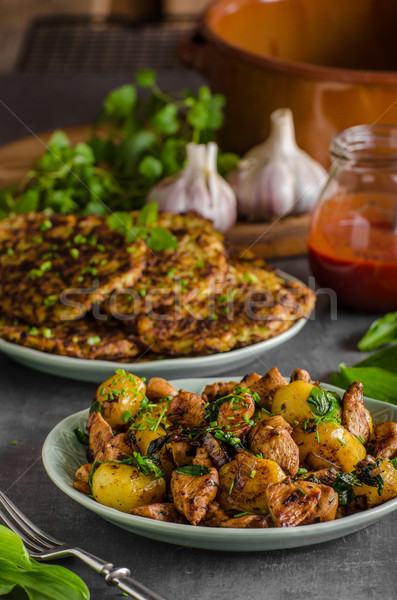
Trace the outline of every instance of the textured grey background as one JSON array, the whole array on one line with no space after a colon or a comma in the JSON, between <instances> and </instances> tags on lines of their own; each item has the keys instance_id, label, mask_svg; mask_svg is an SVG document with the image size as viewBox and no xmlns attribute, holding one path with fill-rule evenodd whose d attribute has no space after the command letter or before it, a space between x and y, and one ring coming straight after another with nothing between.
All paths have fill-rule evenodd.
<instances>
[{"instance_id":1,"label":"textured grey background","mask_svg":"<svg viewBox=\"0 0 397 600\"><path fill-rule=\"evenodd\" d=\"M64 417L89 405L96 385L39 374L0 355L0 486L37 524L57 537L82 547L120 566L129 566L135 577L170 600L239 600L243 597L250 600L269 599L321 600L324 596L344 600L381 598L391 600L397 597L396 545L397 513L360 532L335 541L301 549L255 553L213 552L179 547L153 541L125 532L104 521L61 493L47 477L41 462L41 448L48 431ZM0 76L0 144L28 135L29 129L37 133L43 130L86 122L96 114L104 94L112 88L129 80L129 76L29 75L12 74ZM313 377L325 381L341 361L351 365L361 357L356 350L356 343L375 316L355 313L338 307L336 320L331 317L327 294L320 294L314 315L301 333L281 347L257 357L250 369L261 373L276 365L287 376L296 367L308 368ZM69 559L61 562L84 578L94 600L121 598L121 592L107 586L99 576L77 561ZM303 257L274 262L278 266L307 282L310 274L307 259ZM180 73L162 77L162 82L169 90L197 84L199 80L194 74Z\"/></svg>"}]
</instances>

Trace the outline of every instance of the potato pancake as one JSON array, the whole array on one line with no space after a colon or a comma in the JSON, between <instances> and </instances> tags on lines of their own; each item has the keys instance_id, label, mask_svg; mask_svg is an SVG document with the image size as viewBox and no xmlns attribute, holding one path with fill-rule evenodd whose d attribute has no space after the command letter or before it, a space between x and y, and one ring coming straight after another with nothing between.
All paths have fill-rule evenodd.
<instances>
[{"instance_id":1,"label":"potato pancake","mask_svg":"<svg viewBox=\"0 0 397 600\"><path fill-rule=\"evenodd\" d=\"M117 322L107 323L102 323L88 317L83 319L66 322L50 327L28 325L17 320L8 321L4 318L0 320L0 337L8 341L42 351L71 357L80 358L98 359L121 362L128 362L134 359L142 352L142 348L134 336L121 329Z\"/></svg>"},{"instance_id":2,"label":"potato pancake","mask_svg":"<svg viewBox=\"0 0 397 600\"><path fill-rule=\"evenodd\" d=\"M0 221L0 299L3 315L12 318L18 318L35 325L42 323L56 323L80 317L96 302L102 301L106 295L121 287L134 285L140 276L146 263L147 248L141 240L126 245L123 235L109 228L105 219L96 216L56 215L47 216L43 213L29 213Z\"/></svg>"},{"instance_id":3,"label":"potato pancake","mask_svg":"<svg viewBox=\"0 0 397 600\"><path fill-rule=\"evenodd\" d=\"M110 301L106 303L106 310L115 317L119 315L130 315L145 312L147 307L154 308L173 305L177 300L184 301L198 293L202 296L210 294L219 284L224 285L225 279L231 275L228 263L228 254L224 246L223 235L213 229L211 222L202 218L193 212L185 215L163 213L159 215L157 224L170 231L178 239L178 247L174 250L167 250L160 252L147 252L147 265L141 277L133 287L133 290L128 290L112 295Z\"/></svg>"},{"instance_id":4,"label":"potato pancake","mask_svg":"<svg viewBox=\"0 0 397 600\"><path fill-rule=\"evenodd\" d=\"M154 352L170 356L193 355L201 355L227 351L259 342L275 336L290 328L297 320L310 314L315 304L315 294L308 288L294 282L285 281L268 267L264 268L260 261L256 261L252 264L248 261L234 261L236 286L226 286L221 294L217 293L209 298L197 297L179 306L163 307L159 310L138 317L137 330L139 339Z\"/></svg>"}]
</instances>

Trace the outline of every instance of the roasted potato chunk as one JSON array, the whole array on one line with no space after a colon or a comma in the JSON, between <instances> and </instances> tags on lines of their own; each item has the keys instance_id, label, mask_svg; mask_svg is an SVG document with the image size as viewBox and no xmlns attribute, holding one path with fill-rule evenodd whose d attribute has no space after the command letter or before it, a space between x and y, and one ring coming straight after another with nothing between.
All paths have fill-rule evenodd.
<instances>
[{"instance_id":1,"label":"roasted potato chunk","mask_svg":"<svg viewBox=\"0 0 397 600\"><path fill-rule=\"evenodd\" d=\"M139 409L142 401L145 397L145 392L146 388L144 382L136 376L130 373L126 373L123 369L118 369L115 374L98 387L96 394L95 399L102 407L103 411L103 417L113 430L125 429L126 424L122 417L127 411L134 417Z\"/></svg>"},{"instance_id":2,"label":"roasted potato chunk","mask_svg":"<svg viewBox=\"0 0 397 600\"><path fill-rule=\"evenodd\" d=\"M363 485L353 487L353 491L357 499L364 499L365 508L371 508L397 497L397 471L390 461L381 458L376 460L369 456L357 465L356 473L358 473Z\"/></svg>"},{"instance_id":3,"label":"roasted potato chunk","mask_svg":"<svg viewBox=\"0 0 397 600\"><path fill-rule=\"evenodd\" d=\"M220 504L225 510L233 508L239 511L251 511L259 513L268 510L268 503L265 491L268 484L282 481L286 476L283 470L272 460L257 458L252 455L250 456L245 453L240 453L243 456L237 455L236 459L224 465L219 471L219 489L218 496ZM245 465L248 467L247 472L243 478L242 485L236 485L236 479L238 483L238 477Z\"/></svg>"},{"instance_id":4,"label":"roasted potato chunk","mask_svg":"<svg viewBox=\"0 0 397 600\"><path fill-rule=\"evenodd\" d=\"M92 476L92 493L96 501L100 503L123 512L129 513L136 507L154 503L161 502L166 490L164 477L157 478L153 475L145 475L140 472L137 467L127 464L112 462L106 462L99 465Z\"/></svg>"},{"instance_id":5,"label":"roasted potato chunk","mask_svg":"<svg viewBox=\"0 0 397 600\"><path fill-rule=\"evenodd\" d=\"M330 462L340 467L343 471L348 472L353 471L356 464L365 458L366 454L366 450L364 446L356 437L351 434L342 426L335 423L326 423L320 422L317 426L313 420L305 425L297 426L293 431L292 436L299 449L300 460L304 462L308 454L312 452Z\"/></svg>"}]
</instances>

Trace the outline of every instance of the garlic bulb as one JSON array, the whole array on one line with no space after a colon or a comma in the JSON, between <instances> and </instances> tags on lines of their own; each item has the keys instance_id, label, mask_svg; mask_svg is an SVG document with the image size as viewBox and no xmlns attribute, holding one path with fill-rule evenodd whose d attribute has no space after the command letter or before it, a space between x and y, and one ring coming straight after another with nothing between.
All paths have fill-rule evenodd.
<instances>
[{"instance_id":1,"label":"garlic bulb","mask_svg":"<svg viewBox=\"0 0 397 600\"><path fill-rule=\"evenodd\" d=\"M275 110L271 115L271 127L270 134L264 143L251 149L241 161L237 170L232 174L230 181L236 193L239 213L252 220L269 219L283 216L287 214L300 214L310 212L314 205L327 179L327 173L323 167L297 146L295 135L292 113L288 108Z\"/></svg>"},{"instance_id":2,"label":"garlic bulb","mask_svg":"<svg viewBox=\"0 0 397 600\"><path fill-rule=\"evenodd\" d=\"M235 223L237 216L236 198L232 188L217 172L217 156L218 148L215 143L211 142L206 145L191 143L187 144L187 163L184 169L175 176L163 180L152 189L148 196L147 202L157 201L160 211L175 213L185 213L189 211L196 211L209 220L213 221L215 229L224 232Z\"/></svg>"}]
</instances>

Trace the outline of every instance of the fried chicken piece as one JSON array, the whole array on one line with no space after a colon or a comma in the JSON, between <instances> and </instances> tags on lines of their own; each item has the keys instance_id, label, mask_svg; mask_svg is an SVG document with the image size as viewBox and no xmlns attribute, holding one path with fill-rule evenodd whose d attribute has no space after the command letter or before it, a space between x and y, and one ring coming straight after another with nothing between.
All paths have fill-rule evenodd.
<instances>
[{"instance_id":1,"label":"fried chicken piece","mask_svg":"<svg viewBox=\"0 0 397 600\"><path fill-rule=\"evenodd\" d=\"M177 466L183 466L191 464L193 460L196 450L194 446L188 440L178 439L171 439L171 449L173 461Z\"/></svg>"},{"instance_id":2,"label":"fried chicken piece","mask_svg":"<svg viewBox=\"0 0 397 600\"><path fill-rule=\"evenodd\" d=\"M89 476L92 468L92 464L85 464L80 466L75 473L75 477L76 479L73 484L73 487L79 491L87 495L91 495L91 489L89 483Z\"/></svg>"},{"instance_id":3,"label":"fried chicken piece","mask_svg":"<svg viewBox=\"0 0 397 600\"><path fill-rule=\"evenodd\" d=\"M306 370L297 368L292 373L290 378L290 382L300 380L308 383L312 383L312 381L310 375Z\"/></svg>"},{"instance_id":4,"label":"fried chicken piece","mask_svg":"<svg viewBox=\"0 0 397 600\"><path fill-rule=\"evenodd\" d=\"M165 379L157 377L152 377L149 381L146 388L146 395L149 400L156 402L160 400L169 396L175 396L178 394L178 390L170 383Z\"/></svg>"},{"instance_id":5,"label":"fried chicken piece","mask_svg":"<svg viewBox=\"0 0 397 600\"><path fill-rule=\"evenodd\" d=\"M216 468L211 468L209 473L201 476L193 476L180 473L176 470L172 473L171 482L171 490L175 505L179 512L183 514L192 525L196 525L204 518L209 504L216 496L219 484L219 477Z\"/></svg>"},{"instance_id":6,"label":"fried chicken piece","mask_svg":"<svg viewBox=\"0 0 397 600\"><path fill-rule=\"evenodd\" d=\"M104 460L104 450L105 446L114 436L111 427L105 420L100 413L92 413L87 423L87 429L89 429L89 449L93 457L93 460L97 460L101 461Z\"/></svg>"},{"instance_id":7,"label":"fried chicken piece","mask_svg":"<svg viewBox=\"0 0 397 600\"><path fill-rule=\"evenodd\" d=\"M233 397L225 402L219 407L219 411L217 419L217 423L220 427L229 428L235 436L240 437L249 430L251 426L248 422L254 414L255 410L255 403L251 395L245 392Z\"/></svg>"},{"instance_id":8,"label":"fried chicken piece","mask_svg":"<svg viewBox=\"0 0 397 600\"><path fill-rule=\"evenodd\" d=\"M250 389L252 385L256 384L255 383L261 379L261 376L256 373L252 373L244 376L240 383L240 387Z\"/></svg>"},{"instance_id":9,"label":"fried chicken piece","mask_svg":"<svg viewBox=\"0 0 397 600\"><path fill-rule=\"evenodd\" d=\"M183 524L187 522L185 518L182 516L173 503L153 503L155 504L146 505L137 507L131 510L131 514L140 516L164 522L181 523Z\"/></svg>"},{"instance_id":10,"label":"fried chicken piece","mask_svg":"<svg viewBox=\"0 0 397 600\"><path fill-rule=\"evenodd\" d=\"M238 528L269 528L270 515L246 514L238 517L239 513L235 514L236 515L230 514L234 511L226 511L221 508L218 502L212 501L208 507L207 513L202 524L209 527Z\"/></svg>"},{"instance_id":11,"label":"fried chicken piece","mask_svg":"<svg viewBox=\"0 0 397 600\"><path fill-rule=\"evenodd\" d=\"M363 385L359 382L353 382L347 389L343 396L342 403L342 425L352 434L363 439L363 443L366 444L370 437L370 425L372 421L369 411L364 407L363 390Z\"/></svg>"},{"instance_id":12,"label":"fried chicken piece","mask_svg":"<svg viewBox=\"0 0 397 600\"><path fill-rule=\"evenodd\" d=\"M120 433L115 436L107 443L105 444L103 452L104 460L122 460L128 457L133 455L133 450L138 451L137 445L134 449L131 442L131 438L128 434L124 433Z\"/></svg>"},{"instance_id":13,"label":"fried chicken piece","mask_svg":"<svg viewBox=\"0 0 397 600\"><path fill-rule=\"evenodd\" d=\"M239 385L236 381L231 381L229 382L216 382L212 384L207 384L202 395L203 399L207 402L212 402L217 399L227 395L234 392L235 387Z\"/></svg>"},{"instance_id":14,"label":"fried chicken piece","mask_svg":"<svg viewBox=\"0 0 397 600\"><path fill-rule=\"evenodd\" d=\"M397 423L391 422L386 422L375 425L376 442L374 452L375 457L379 457L389 459L389 460L397 456Z\"/></svg>"},{"instance_id":15,"label":"fried chicken piece","mask_svg":"<svg viewBox=\"0 0 397 600\"><path fill-rule=\"evenodd\" d=\"M297 472L299 468L299 448L292 438L290 432L292 429L286 421L284 426L282 417L271 417L261 421L253 427L248 436L250 447L255 454L261 454L263 458L269 459L275 462L289 475L294 476Z\"/></svg>"},{"instance_id":16,"label":"fried chicken piece","mask_svg":"<svg viewBox=\"0 0 397 600\"><path fill-rule=\"evenodd\" d=\"M286 482L271 484L267 486L266 493L269 505L269 510L274 522L277 527L287 527L301 525L306 525L315 522L329 521L334 519L338 505L338 495L331 487L304 481L298 481L289 483L287 479Z\"/></svg>"},{"instance_id":17,"label":"fried chicken piece","mask_svg":"<svg viewBox=\"0 0 397 600\"><path fill-rule=\"evenodd\" d=\"M167 416L170 421L175 425L181 426L185 428L199 428L207 426L204 417L204 407L206 403L201 397L194 393L180 390L178 394L172 399L168 407Z\"/></svg>"},{"instance_id":18,"label":"fried chicken piece","mask_svg":"<svg viewBox=\"0 0 397 600\"><path fill-rule=\"evenodd\" d=\"M288 383L275 366L274 368L269 371L255 383L250 388L252 393L256 392L260 396L261 406L270 412L274 396L278 389L287 385Z\"/></svg>"},{"instance_id":19,"label":"fried chicken piece","mask_svg":"<svg viewBox=\"0 0 397 600\"><path fill-rule=\"evenodd\" d=\"M192 459L192 464L204 466L211 468L213 465L211 459L207 450L204 446L202 446L196 449L196 456Z\"/></svg>"}]
</instances>

